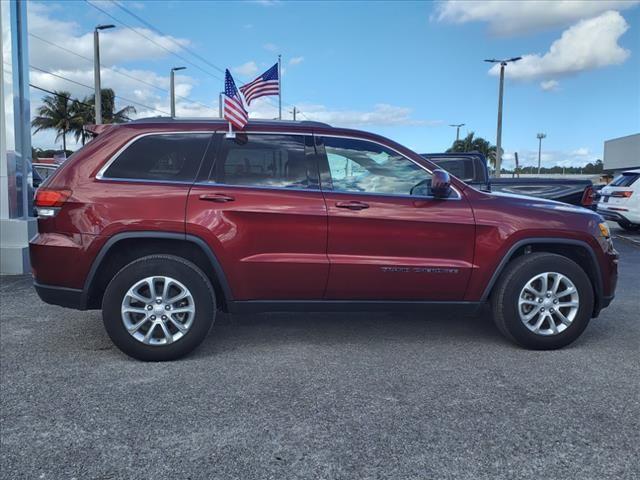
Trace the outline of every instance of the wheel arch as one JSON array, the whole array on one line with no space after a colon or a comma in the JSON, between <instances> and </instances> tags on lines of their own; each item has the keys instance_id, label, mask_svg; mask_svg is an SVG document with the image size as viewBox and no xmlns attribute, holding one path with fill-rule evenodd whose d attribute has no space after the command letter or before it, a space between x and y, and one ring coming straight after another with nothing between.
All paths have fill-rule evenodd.
<instances>
[{"instance_id":1,"label":"wheel arch","mask_svg":"<svg viewBox=\"0 0 640 480\"><path fill-rule=\"evenodd\" d=\"M82 302L88 309L100 308L105 288L111 278L125 265L142 256L163 253L179 256L192 262L202 269L210 280L214 288L219 308L226 310L233 299L230 287L221 264L217 257L206 242L198 236L172 232L138 231L117 234L107 240L100 250L92 264L83 289Z\"/></svg>"},{"instance_id":2,"label":"wheel arch","mask_svg":"<svg viewBox=\"0 0 640 480\"><path fill-rule=\"evenodd\" d=\"M498 265L484 290L481 301L486 302L489 298L499 278L507 265L514 259L532 252L548 252L562 255L576 262L585 272L589 278L594 292L594 306L593 317L597 316L602 306L603 285L600 267L595 253L590 245L583 240L555 238L529 238L520 240L511 246Z\"/></svg>"}]
</instances>

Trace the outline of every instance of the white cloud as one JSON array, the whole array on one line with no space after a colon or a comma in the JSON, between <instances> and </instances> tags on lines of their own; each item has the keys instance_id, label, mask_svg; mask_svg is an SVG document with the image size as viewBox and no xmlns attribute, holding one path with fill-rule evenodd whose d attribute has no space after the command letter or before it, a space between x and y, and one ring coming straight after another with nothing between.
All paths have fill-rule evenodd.
<instances>
[{"instance_id":1,"label":"white cloud","mask_svg":"<svg viewBox=\"0 0 640 480\"><path fill-rule=\"evenodd\" d=\"M302 56L297 56L299 57L294 57L289 60L289 64L292 65L296 65L300 64L304 61L304 57Z\"/></svg>"},{"instance_id":2,"label":"white cloud","mask_svg":"<svg viewBox=\"0 0 640 480\"><path fill-rule=\"evenodd\" d=\"M279 48L278 47L278 46L272 43L267 43L263 45L263 47L264 49L271 52L277 52Z\"/></svg>"},{"instance_id":3,"label":"white cloud","mask_svg":"<svg viewBox=\"0 0 640 480\"><path fill-rule=\"evenodd\" d=\"M31 84L53 91L68 91L73 98L82 99L93 94L93 43L92 34L83 32L75 22L59 21L53 14L59 7L54 4L29 3L29 33L64 47L67 51L30 36L30 64L51 72L59 77L33 69L30 75ZM111 37L108 31L101 34L101 62L104 66L101 75L103 88L112 88L116 93L116 105L118 109L130 104L136 107L134 118L166 114L170 111L168 94L169 82L168 75L159 75L152 70L127 68L122 65L135 60L163 60L171 54L128 30L119 29L118 34ZM188 75L176 75L176 114L183 116L214 116L218 114L217 97L200 103L179 97L189 97L197 81ZM34 133L32 142L35 147L50 148L62 144L54 141L54 131ZM189 45L189 40L161 36L149 31L139 29L159 44L174 50L178 48L170 39L182 45ZM32 116L41 104L41 99L46 93L31 88L31 104ZM74 150L77 146L72 137L68 137L68 147ZM58 78L63 77L88 86L89 88ZM74 52L88 58L84 59L69 52ZM52 30L57 33L52 37Z\"/></svg>"},{"instance_id":4,"label":"white cloud","mask_svg":"<svg viewBox=\"0 0 640 480\"><path fill-rule=\"evenodd\" d=\"M550 80L546 81L542 81L540 84L542 90L547 91L554 91L558 90L559 86L559 82L555 80Z\"/></svg>"},{"instance_id":5,"label":"white cloud","mask_svg":"<svg viewBox=\"0 0 640 480\"><path fill-rule=\"evenodd\" d=\"M458 24L473 22L487 22L492 33L499 35L511 35L524 34L549 28L569 25L579 20L593 17L609 10L620 10L632 7L638 4L638 0L611 0L605 1L583 0L558 0L554 1L540 0L516 1L491 0L487 1L469 1L449 0L441 3L437 6L436 14L432 16L432 20Z\"/></svg>"},{"instance_id":6,"label":"white cloud","mask_svg":"<svg viewBox=\"0 0 640 480\"><path fill-rule=\"evenodd\" d=\"M589 149L585 147L581 147L571 152L571 155L576 156L588 156L590 153Z\"/></svg>"},{"instance_id":7,"label":"white cloud","mask_svg":"<svg viewBox=\"0 0 640 480\"><path fill-rule=\"evenodd\" d=\"M46 5L28 2L29 20L28 27L30 35L30 62L34 65L46 69L56 68L60 69L85 68L92 65L93 53L93 32L82 31L77 23L59 20L52 17ZM153 60L166 57L170 51L175 52L180 50L178 45L187 46L191 43L186 39L160 35L148 29L142 28L127 29L117 28L113 30L106 30L100 33L100 48L101 64L109 66L140 60ZM152 42L141 37L138 33L148 37ZM52 37L51 32L57 32Z\"/></svg>"},{"instance_id":8,"label":"white cloud","mask_svg":"<svg viewBox=\"0 0 640 480\"><path fill-rule=\"evenodd\" d=\"M376 104L370 111L347 110L333 110L323 105L305 103L301 103L296 106L302 112L297 119L318 121L328 123L334 126L351 127L373 125L379 126L402 125L418 125L433 126L440 125L444 122L437 120L420 120L411 117L412 109L385 104ZM276 102L262 98L251 104L249 117L269 119L276 118L278 113ZM283 110L283 116L291 119L290 106L285 106Z\"/></svg>"},{"instance_id":9,"label":"white cloud","mask_svg":"<svg viewBox=\"0 0 640 480\"><path fill-rule=\"evenodd\" d=\"M233 73L243 76L250 76L255 75L258 71L258 67L255 61L250 61L241 65L232 68Z\"/></svg>"},{"instance_id":10,"label":"white cloud","mask_svg":"<svg viewBox=\"0 0 640 480\"><path fill-rule=\"evenodd\" d=\"M564 31L559 39L553 42L546 54L532 54L524 55L521 61L510 64L506 69L506 76L518 80L531 80L539 78L550 79L549 77L561 76L623 63L629 57L630 52L619 45L617 40L630 28L624 18L617 11L608 11L595 18L581 21ZM497 63L490 70L491 75L498 75L500 67Z\"/></svg>"}]
</instances>

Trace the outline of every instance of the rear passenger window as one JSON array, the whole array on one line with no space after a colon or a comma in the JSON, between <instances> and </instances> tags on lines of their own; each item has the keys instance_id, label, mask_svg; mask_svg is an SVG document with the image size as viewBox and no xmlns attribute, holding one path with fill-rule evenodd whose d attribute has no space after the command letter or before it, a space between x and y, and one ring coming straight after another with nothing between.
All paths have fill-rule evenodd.
<instances>
[{"instance_id":1,"label":"rear passenger window","mask_svg":"<svg viewBox=\"0 0 640 480\"><path fill-rule=\"evenodd\" d=\"M610 184L610 186L619 187L630 187L640 178L640 174L630 173L624 173L615 179Z\"/></svg>"},{"instance_id":2,"label":"rear passenger window","mask_svg":"<svg viewBox=\"0 0 640 480\"><path fill-rule=\"evenodd\" d=\"M103 174L103 178L188 182L194 181L198 169L212 134L177 133L179 134L168 134L148 135L136 140L119 155Z\"/></svg>"},{"instance_id":3,"label":"rear passenger window","mask_svg":"<svg viewBox=\"0 0 640 480\"><path fill-rule=\"evenodd\" d=\"M220 184L246 186L315 189L319 188L317 167L313 155L305 155L305 135L276 135L248 134L238 133L235 138L221 138L222 142L211 173L209 180Z\"/></svg>"}]
</instances>

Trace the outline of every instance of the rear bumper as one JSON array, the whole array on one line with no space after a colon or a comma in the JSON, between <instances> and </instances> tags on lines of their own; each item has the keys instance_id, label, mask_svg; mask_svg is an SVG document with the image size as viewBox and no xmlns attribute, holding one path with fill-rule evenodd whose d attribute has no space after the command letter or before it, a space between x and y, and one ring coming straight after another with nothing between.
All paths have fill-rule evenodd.
<instances>
[{"instance_id":1,"label":"rear bumper","mask_svg":"<svg viewBox=\"0 0 640 480\"><path fill-rule=\"evenodd\" d=\"M596 212L607 220L617 222L625 223L630 224L634 224L638 222L632 220L628 216L621 212L598 208Z\"/></svg>"},{"instance_id":2,"label":"rear bumper","mask_svg":"<svg viewBox=\"0 0 640 480\"><path fill-rule=\"evenodd\" d=\"M49 304L81 310L86 310L86 305L85 298L82 290L78 289L40 284L34 281L34 286L37 293L41 300Z\"/></svg>"}]
</instances>

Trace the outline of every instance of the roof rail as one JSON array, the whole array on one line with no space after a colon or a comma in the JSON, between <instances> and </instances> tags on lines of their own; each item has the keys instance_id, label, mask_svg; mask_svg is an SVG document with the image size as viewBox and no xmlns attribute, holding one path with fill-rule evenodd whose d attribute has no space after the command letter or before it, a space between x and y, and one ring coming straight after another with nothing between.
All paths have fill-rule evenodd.
<instances>
[{"instance_id":1,"label":"roof rail","mask_svg":"<svg viewBox=\"0 0 640 480\"><path fill-rule=\"evenodd\" d=\"M139 124L142 123L151 123L155 124L160 123L227 123L227 121L218 117L173 117L160 116L156 117L151 117L136 119L127 123ZM304 121L260 119L250 119L249 123L258 125L262 124L267 125L298 125L311 126L332 127L329 124L321 122L305 120Z\"/></svg>"}]
</instances>

